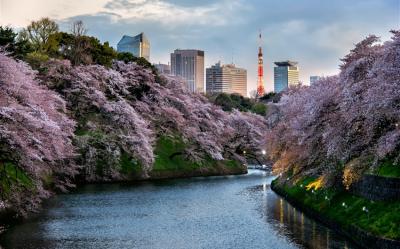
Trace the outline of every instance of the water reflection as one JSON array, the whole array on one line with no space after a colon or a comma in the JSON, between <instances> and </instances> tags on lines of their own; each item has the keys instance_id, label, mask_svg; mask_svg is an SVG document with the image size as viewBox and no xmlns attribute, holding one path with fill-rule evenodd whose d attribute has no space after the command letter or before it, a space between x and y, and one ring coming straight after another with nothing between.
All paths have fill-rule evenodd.
<instances>
[{"instance_id":1,"label":"water reflection","mask_svg":"<svg viewBox=\"0 0 400 249\"><path fill-rule=\"evenodd\" d=\"M260 210L266 222L274 225L275 228L279 235L289 238L295 243L304 248L322 249L329 248L335 249L338 248L346 249L357 248L354 244L350 244L340 235L334 232L328 228L309 218L290 204L270 190L263 194L268 201L264 201L261 209Z\"/></svg>"}]
</instances>

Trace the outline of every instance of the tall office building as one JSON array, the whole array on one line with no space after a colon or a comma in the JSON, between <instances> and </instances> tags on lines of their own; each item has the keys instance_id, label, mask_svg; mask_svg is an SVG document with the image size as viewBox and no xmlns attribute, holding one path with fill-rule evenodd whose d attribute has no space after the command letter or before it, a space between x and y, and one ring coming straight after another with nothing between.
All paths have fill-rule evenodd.
<instances>
[{"instance_id":1,"label":"tall office building","mask_svg":"<svg viewBox=\"0 0 400 249\"><path fill-rule=\"evenodd\" d=\"M133 37L125 35L121 38L117 45L117 51L120 52L129 52L133 54L134 56L138 57L142 57L149 61L150 61L150 43L146 36L145 36L143 32Z\"/></svg>"},{"instance_id":2,"label":"tall office building","mask_svg":"<svg viewBox=\"0 0 400 249\"><path fill-rule=\"evenodd\" d=\"M284 90L290 86L299 84L299 71L298 64L297 62L289 61L283 61L281 62L275 62L276 67L274 67L274 92L278 93Z\"/></svg>"},{"instance_id":3,"label":"tall office building","mask_svg":"<svg viewBox=\"0 0 400 249\"><path fill-rule=\"evenodd\" d=\"M319 76L310 76L310 85L312 85L316 82L322 78Z\"/></svg>"},{"instance_id":4,"label":"tall office building","mask_svg":"<svg viewBox=\"0 0 400 249\"><path fill-rule=\"evenodd\" d=\"M195 92L204 93L204 51L199 50L187 49L184 50L178 49L171 53L171 74L173 75L182 77L185 80L189 90Z\"/></svg>"},{"instance_id":5,"label":"tall office building","mask_svg":"<svg viewBox=\"0 0 400 249\"><path fill-rule=\"evenodd\" d=\"M229 64L223 65L219 62L214 65L206 69L206 93L219 93L223 92L228 93L237 93L243 96L247 96L247 71L244 69L235 67L235 64Z\"/></svg>"},{"instance_id":6,"label":"tall office building","mask_svg":"<svg viewBox=\"0 0 400 249\"><path fill-rule=\"evenodd\" d=\"M168 64L163 64L159 63L157 64L153 64L157 69L159 73L170 75L171 73L171 66Z\"/></svg>"}]
</instances>

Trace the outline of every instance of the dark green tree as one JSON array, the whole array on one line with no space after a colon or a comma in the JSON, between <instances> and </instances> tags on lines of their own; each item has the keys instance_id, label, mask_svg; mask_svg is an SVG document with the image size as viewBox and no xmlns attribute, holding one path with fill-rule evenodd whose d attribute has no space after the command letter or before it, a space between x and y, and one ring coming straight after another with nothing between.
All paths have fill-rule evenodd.
<instances>
[{"instance_id":1,"label":"dark green tree","mask_svg":"<svg viewBox=\"0 0 400 249\"><path fill-rule=\"evenodd\" d=\"M266 115L267 110L267 106L263 103L257 102L259 103L255 103L251 108L251 112L264 116Z\"/></svg>"},{"instance_id":2,"label":"dark green tree","mask_svg":"<svg viewBox=\"0 0 400 249\"><path fill-rule=\"evenodd\" d=\"M14 32L12 28L5 26L7 27L0 26L0 46L7 46L5 45L13 46L15 42L15 39L17 35L18 34Z\"/></svg>"},{"instance_id":3,"label":"dark green tree","mask_svg":"<svg viewBox=\"0 0 400 249\"><path fill-rule=\"evenodd\" d=\"M221 106L224 111L232 111L233 108L235 108L235 105L230 96L231 95L229 95L225 93L220 93L216 98L214 102L215 104Z\"/></svg>"}]
</instances>

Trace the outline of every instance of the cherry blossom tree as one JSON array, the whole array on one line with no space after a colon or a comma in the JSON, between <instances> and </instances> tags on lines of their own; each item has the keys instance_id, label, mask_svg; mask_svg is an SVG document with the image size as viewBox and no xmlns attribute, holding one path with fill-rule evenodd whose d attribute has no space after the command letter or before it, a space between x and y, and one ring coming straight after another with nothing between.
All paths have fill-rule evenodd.
<instances>
[{"instance_id":1,"label":"cherry blossom tree","mask_svg":"<svg viewBox=\"0 0 400 249\"><path fill-rule=\"evenodd\" d=\"M11 207L20 214L24 214L30 210L34 210L40 202L40 199L50 194L43 182L51 179L54 188L63 191L72 186L71 179L76 173L77 166L72 162L75 154L71 141L73 134L75 122L68 118L65 102L59 95L43 86L35 79L36 72L31 70L24 62L18 62L8 57L4 54L0 54L0 153L1 183L2 201L5 207Z\"/></svg>"},{"instance_id":2,"label":"cherry blossom tree","mask_svg":"<svg viewBox=\"0 0 400 249\"><path fill-rule=\"evenodd\" d=\"M278 172L292 171L295 175L328 175L327 179L336 180L345 172L345 182L349 185L358 179L360 175L367 170L374 170L381 160L391 158L394 163L398 163L400 158L400 125L400 31L392 31L393 39L380 45L377 36L370 36L356 45L354 49L342 60L340 75L323 79L311 87L292 87L286 92L270 114L267 121L271 129L267 136L269 154L275 162L274 168Z\"/></svg>"}]
</instances>

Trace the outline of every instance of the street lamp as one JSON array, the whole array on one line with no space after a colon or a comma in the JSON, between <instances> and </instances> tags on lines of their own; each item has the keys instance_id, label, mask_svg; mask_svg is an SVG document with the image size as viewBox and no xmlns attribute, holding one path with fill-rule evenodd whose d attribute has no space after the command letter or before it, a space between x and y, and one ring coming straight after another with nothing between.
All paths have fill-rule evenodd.
<instances>
[{"instance_id":1,"label":"street lamp","mask_svg":"<svg viewBox=\"0 0 400 249\"><path fill-rule=\"evenodd\" d=\"M329 196L325 196L325 200L327 200L330 207L331 204L330 201L330 198L327 197Z\"/></svg>"},{"instance_id":2,"label":"street lamp","mask_svg":"<svg viewBox=\"0 0 400 249\"><path fill-rule=\"evenodd\" d=\"M369 221L369 210L364 206L363 205L362 211L366 212L368 219Z\"/></svg>"},{"instance_id":3,"label":"street lamp","mask_svg":"<svg viewBox=\"0 0 400 249\"><path fill-rule=\"evenodd\" d=\"M265 155L266 155L266 150L262 150L262 154Z\"/></svg>"}]
</instances>

